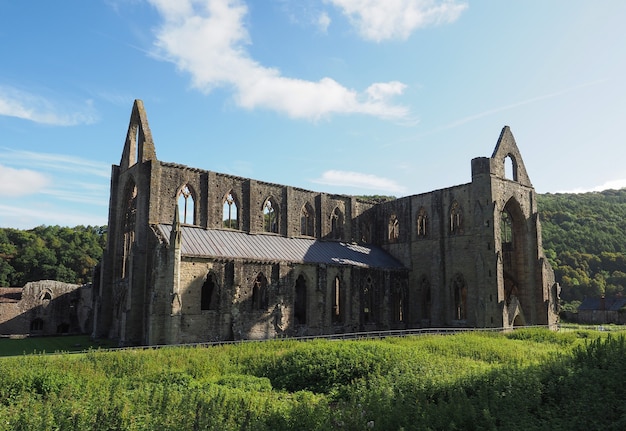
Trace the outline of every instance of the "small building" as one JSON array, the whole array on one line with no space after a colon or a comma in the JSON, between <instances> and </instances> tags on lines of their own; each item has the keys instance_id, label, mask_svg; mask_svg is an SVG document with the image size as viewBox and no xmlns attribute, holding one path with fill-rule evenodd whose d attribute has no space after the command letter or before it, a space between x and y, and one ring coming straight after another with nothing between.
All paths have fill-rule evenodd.
<instances>
[{"instance_id":1,"label":"small building","mask_svg":"<svg viewBox=\"0 0 626 431\"><path fill-rule=\"evenodd\" d=\"M93 324L91 312L92 308L91 285L81 285L65 283L49 280L28 283L23 287L16 287L0 288L0 335L27 335L34 336L41 335L72 334L89 333Z\"/></svg>"},{"instance_id":2,"label":"small building","mask_svg":"<svg viewBox=\"0 0 626 431\"><path fill-rule=\"evenodd\" d=\"M585 298L578 308L578 323L591 324L626 324L626 296L602 296L600 297L593 297Z\"/></svg>"}]
</instances>

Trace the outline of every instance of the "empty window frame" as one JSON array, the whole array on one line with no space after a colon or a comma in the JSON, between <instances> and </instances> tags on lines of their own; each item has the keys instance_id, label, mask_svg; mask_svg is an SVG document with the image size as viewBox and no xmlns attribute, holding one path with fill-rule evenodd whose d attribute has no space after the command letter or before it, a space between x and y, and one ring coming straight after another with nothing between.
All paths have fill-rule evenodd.
<instances>
[{"instance_id":1,"label":"empty window frame","mask_svg":"<svg viewBox=\"0 0 626 431\"><path fill-rule=\"evenodd\" d=\"M265 232L274 233L278 233L278 208L274 200L270 197L264 202L263 209L263 227Z\"/></svg>"},{"instance_id":2,"label":"empty window frame","mask_svg":"<svg viewBox=\"0 0 626 431\"><path fill-rule=\"evenodd\" d=\"M219 288L216 279L215 273L212 272L208 273L205 281L202 286L201 291L201 310L217 310L219 307Z\"/></svg>"},{"instance_id":3,"label":"empty window frame","mask_svg":"<svg viewBox=\"0 0 626 431\"><path fill-rule=\"evenodd\" d=\"M239 229L238 207L236 201L231 190L225 197L223 203L223 227L229 229Z\"/></svg>"},{"instance_id":4,"label":"empty window frame","mask_svg":"<svg viewBox=\"0 0 626 431\"><path fill-rule=\"evenodd\" d=\"M417 227L417 237L426 237L428 232L428 216L425 208L422 208L418 211L416 229Z\"/></svg>"},{"instance_id":5,"label":"empty window frame","mask_svg":"<svg viewBox=\"0 0 626 431\"><path fill-rule=\"evenodd\" d=\"M452 202L449 215L450 219L450 233L455 234L462 233L462 222L463 224L462 210L458 202L456 200Z\"/></svg>"},{"instance_id":6,"label":"empty window frame","mask_svg":"<svg viewBox=\"0 0 626 431\"><path fill-rule=\"evenodd\" d=\"M399 222L396 215L392 214L389 220L388 229L388 235L389 241L394 242L398 240L399 236Z\"/></svg>"},{"instance_id":7,"label":"empty window frame","mask_svg":"<svg viewBox=\"0 0 626 431\"><path fill-rule=\"evenodd\" d=\"M302 208L301 213L301 235L310 236L315 236L314 227L315 213L311 205L307 202Z\"/></svg>"},{"instance_id":8,"label":"empty window frame","mask_svg":"<svg viewBox=\"0 0 626 431\"><path fill-rule=\"evenodd\" d=\"M195 217L194 198L191 190L188 185L184 185L180 190L178 196L179 218L180 223L185 224L195 224Z\"/></svg>"}]
</instances>

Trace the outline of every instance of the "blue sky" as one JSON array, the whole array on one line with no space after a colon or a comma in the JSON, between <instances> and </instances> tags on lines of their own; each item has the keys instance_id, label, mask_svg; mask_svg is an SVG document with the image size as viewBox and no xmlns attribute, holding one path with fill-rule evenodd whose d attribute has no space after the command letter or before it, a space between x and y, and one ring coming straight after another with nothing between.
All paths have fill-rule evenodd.
<instances>
[{"instance_id":1,"label":"blue sky","mask_svg":"<svg viewBox=\"0 0 626 431\"><path fill-rule=\"evenodd\" d=\"M491 155L503 125L510 125L537 192L577 192L626 187L626 146L622 126L626 112L626 2L620 0L593 2L578 0L479 1L395 0L185 0L25 1L0 0L0 226L25 229L40 225L101 225L107 222L110 171L113 164L119 164L133 99L143 99L159 160L328 193L409 195L469 182L471 158Z\"/></svg>"}]
</instances>

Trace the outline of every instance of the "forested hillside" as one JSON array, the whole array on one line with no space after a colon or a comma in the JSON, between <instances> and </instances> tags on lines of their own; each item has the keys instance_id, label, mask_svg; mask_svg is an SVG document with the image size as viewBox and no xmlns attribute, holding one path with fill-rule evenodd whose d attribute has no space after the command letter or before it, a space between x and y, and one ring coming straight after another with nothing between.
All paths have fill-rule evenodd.
<instances>
[{"instance_id":1,"label":"forested hillside","mask_svg":"<svg viewBox=\"0 0 626 431\"><path fill-rule=\"evenodd\" d=\"M603 294L612 295L624 292L626 285L626 189L579 194L544 194L538 196L538 204L542 226L544 248L555 270L557 278L562 287L561 297L565 302L580 301L585 297Z\"/></svg>"},{"instance_id":2,"label":"forested hillside","mask_svg":"<svg viewBox=\"0 0 626 431\"><path fill-rule=\"evenodd\" d=\"M562 286L562 299L575 305L585 297L603 294L612 295L624 292L626 285L626 189L580 194L543 194L538 196L538 204L542 226L544 248L556 272L557 280ZM0 286L23 286L26 282L47 279L76 283L90 282L93 268L100 259L106 240L106 226L80 226L73 228L54 226L41 226L28 231L6 228L0 230Z\"/></svg>"},{"instance_id":3,"label":"forested hillside","mask_svg":"<svg viewBox=\"0 0 626 431\"><path fill-rule=\"evenodd\" d=\"M7 228L0 229L0 287L22 287L26 282L48 279L71 283L81 284L91 282L93 269L101 258L106 239L106 226L78 226L73 228L54 226L40 226L30 230L22 230Z\"/></svg>"}]
</instances>

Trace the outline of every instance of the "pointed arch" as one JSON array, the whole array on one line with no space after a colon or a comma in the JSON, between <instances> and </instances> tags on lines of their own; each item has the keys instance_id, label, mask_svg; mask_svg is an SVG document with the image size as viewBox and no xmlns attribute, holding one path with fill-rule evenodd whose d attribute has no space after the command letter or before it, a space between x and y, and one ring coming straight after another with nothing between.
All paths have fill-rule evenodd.
<instances>
[{"instance_id":1,"label":"pointed arch","mask_svg":"<svg viewBox=\"0 0 626 431\"><path fill-rule=\"evenodd\" d=\"M504 178L518 182L518 165L514 155L508 152L503 161L504 167Z\"/></svg>"},{"instance_id":2,"label":"pointed arch","mask_svg":"<svg viewBox=\"0 0 626 431\"><path fill-rule=\"evenodd\" d=\"M406 321L406 286L401 282L397 282L392 291L391 300L392 302L391 307L393 315L392 319L394 323L402 323Z\"/></svg>"},{"instance_id":3,"label":"pointed arch","mask_svg":"<svg viewBox=\"0 0 626 431\"><path fill-rule=\"evenodd\" d=\"M372 276L368 276L365 281L362 293L362 303L363 323L367 324L375 322L374 311L373 307L375 303L375 289L373 281L371 277Z\"/></svg>"},{"instance_id":4,"label":"pointed arch","mask_svg":"<svg viewBox=\"0 0 626 431\"><path fill-rule=\"evenodd\" d=\"M526 263L528 259L526 248L523 246L526 240L525 217L520 205L516 199L513 197L508 200L501 213L500 221L502 266L504 278L504 292L507 305L519 300L519 306L522 310L526 304L531 304L532 300L529 296L528 288L524 290L526 273Z\"/></svg>"},{"instance_id":5,"label":"pointed arch","mask_svg":"<svg viewBox=\"0 0 626 431\"><path fill-rule=\"evenodd\" d=\"M189 184L184 184L179 190L177 194L177 202L179 209L179 220L181 224L195 224L195 193Z\"/></svg>"},{"instance_id":6,"label":"pointed arch","mask_svg":"<svg viewBox=\"0 0 626 431\"><path fill-rule=\"evenodd\" d=\"M222 201L223 207L222 224L224 228L230 229L234 229L238 230L240 225L239 214L238 207L239 209L238 201L236 196L231 189L224 197Z\"/></svg>"},{"instance_id":7,"label":"pointed arch","mask_svg":"<svg viewBox=\"0 0 626 431\"><path fill-rule=\"evenodd\" d=\"M301 235L308 236L315 236L315 212L312 206L308 201L303 206L301 210Z\"/></svg>"},{"instance_id":8,"label":"pointed arch","mask_svg":"<svg viewBox=\"0 0 626 431\"><path fill-rule=\"evenodd\" d=\"M333 281L332 292L332 322L338 324L343 322L343 306L343 296L344 296L342 284L339 276L336 276Z\"/></svg>"},{"instance_id":9,"label":"pointed arch","mask_svg":"<svg viewBox=\"0 0 626 431\"><path fill-rule=\"evenodd\" d=\"M269 302L268 281L263 272L259 272L256 277L253 285L252 292L252 310L265 310L269 307Z\"/></svg>"},{"instance_id":10,"label":"pointed arch","mask_svg":"<svg viewBox=\"0 0 626 431\"><path fill-rule=\"evenodd\" d=\"M206 279L202 286L201 291L201 310L217 310L219 307L219 288L216 275L212 270L207 275Z\"/></svg>"},{"instance_id":11,"label":"pointed arch","mask_svg":"<svg viewBox=\"0 0 626 431\"><path fill-rule=\"evenodd\" d=\"M399 236L399 222L395 213L390 216L388 224L388 238L390 242L394 242L398 240Z\"/></svg>"},{"instance_id":12,"label":"pointed arch","mask_svg":"<svg viewBox=\"0 0 626 431\"><path fill-rule=\"evenodd\" d=\"M453 320L467 320L467 286L464 277L459 273L454 276L452 280L452 290L454 302L454 313Z\"/></svg>"},{"instance_id":13,"label":"pointed arch","mask_svg":"<svg viewBox=\"0 0 626 431\"><path fill-rule=\"evenodd\" d=\"M463 214L462 209L458 201L454 200L450 207L449 216L450 234L461 234L463 231Z\"/></svg>"},{"instance_id":14,"label":"pointed arch","mask_svg":"<svg viewBox=\"0 0 626 431\"><path fill-rule=\"evenodd\" d=\"M425 208L421 207L418 211L416 223L417 233L418 238L425 238L428 234L428 214Z\"/></svg>"},{"instance_id":15,"label":"pointed arch","mask_svg":"<svg viewBox=\"0 0 626 431\"><path fill-rule=\"evenodd\" d=\"M305 325L307 322L307 288L306 281L303 275L301 273L296 280L295 286L294 305L294 320L296 325Z\"/></svg>"},{"instance_id":16,"label":"pointed arch","mask_svg":"<svg viewBox=\"0 0 626 431\"><path fill-rule=\"evenodd\" d=\"M331 238L336 239L341 239L342 235L343 226L344 220L343 214L339 207L335 207L330 217L331 221Z\"/></svg>"},{"instance_id":17,"label":"pointed arch","mask_svg":"<svg viewBox=\"0 0 626 431\"><path fill-rule=\"evenodd\" d=\"M279 210L278 205L273 197L269 196L264 202L262 212L263 210L263 231L271 233L279 233Z\"/></svg>"},{"instance_id":18,"label":"pointed arch","mask_svg":"<svg viewBox=\"0 0 626 431\"><path fill-rule=\"evenodd\" d=\"M125 190L125 199L124 201L125 207L122 231L123 235L121 275L121 279L128 276L131 251L135 240L135 232L137 212L138 189L135 183L131 178L127 184Z\"/></svg>"}]
</instances>

